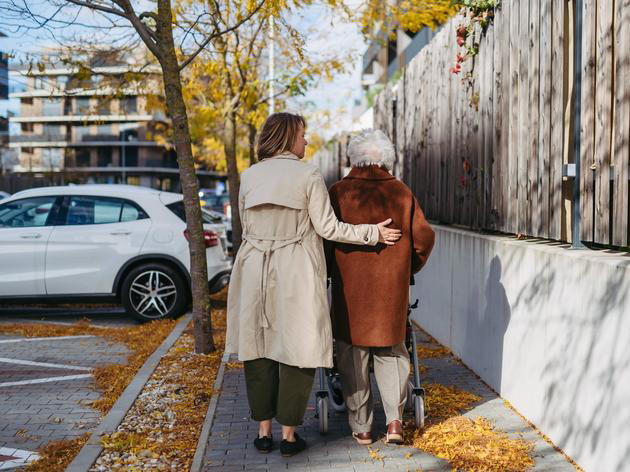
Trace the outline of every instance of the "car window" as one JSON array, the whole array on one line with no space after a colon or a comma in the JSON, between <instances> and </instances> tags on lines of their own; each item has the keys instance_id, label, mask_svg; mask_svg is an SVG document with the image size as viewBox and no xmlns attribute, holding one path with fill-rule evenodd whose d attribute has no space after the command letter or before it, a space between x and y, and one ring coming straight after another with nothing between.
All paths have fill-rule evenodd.
<instances>
[{"instance_id":1,"label":"car window","mask_svg":"<svg viewBox=\"0 0 630 472\"><path fill-rule=\"evenodd\" d=\"M0 205L0 227L37 227L46 226L47 221L55 201L57 197L51 196L49 197L39 197L29 198L8 202Z\"/></svg>"},{"instance_id":2,"label":"car window","mask_svg":"<svg viewBox=\"0 0 630 472\"><path fill-rule=\"evenodd\" d=\"M176 202L166 205L169 210L179 217L182 221L186 222L186 218L185 213L183 200L181 200ZM222 223L223 219L218 215L216 216L209 212L202 210L202 217L203 223L212 224Z\"/></svg>"},{"instance_id":3,"label":"car window","mask_svg":"<svg viewBox=\"0 0 630 472\"><path fill-rule=\"evenodd\" d=\"M128 203L124 203L123 206L120 221L123 222L134 221L140 219L142 219L146 217L141 210L137 207Z\"/></svg>"},{"instance_id":4,"label":"car window","mask_svg":"<svg viewBox=\"0 0 630 472\"><path fill-rule=\"evenodd\" d=\"M65 223L67 225L105 224L123 222L127 222L147 218L147 214L135 205L122 199L90 196L72 196L69 201Z\"/></svg>"}]
</instances>

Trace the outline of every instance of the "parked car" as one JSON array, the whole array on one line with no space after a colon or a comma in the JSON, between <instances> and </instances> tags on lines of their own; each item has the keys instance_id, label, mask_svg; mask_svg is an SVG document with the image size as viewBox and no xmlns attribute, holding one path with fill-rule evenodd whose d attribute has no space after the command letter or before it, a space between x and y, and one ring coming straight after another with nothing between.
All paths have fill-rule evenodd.
<instances>
[{"instance_id":1,"label":"parked car","mask_svg":"<svg viewBox=\"0 0 630 472\"><path fill-rule=\"evenodd\" d=\"M226 231L227 248L229 252L232 248L232 230L231 219L227 218L224 214L217 212L206 207L202 207L202 217L205 224L224 224ZM185 222L185 215L183 201L183 200L169 207Z\"/></svg>"},{"instance_id":2,"label":"parked car","mask_svg":"<svg viewBox=\"0 0 630 472\"><path fill-rule=\"evenodd\" d=\"M201 203L203 208L209 209L221 213L225 215L229 215L230 197L228 193L217 194L214 189L201 189L199 193Z\"/></svg>"},{"instance_id":3,"label":"parked car","mask_svg":"<svg viewBox=\"0 0 630 472\"><path fill-rule=\"evenodd\" d=\"M39 188L18 192L0 203L0 302L119 302L134 316L143 321L181 315L190 303L190 262L186 225L179 209L183 210L183 195L127 185L77 185L73 186ZM209 290L216 293L228 283L232 266L228 252L226 226L216 220L204 220Z\"/></svg>"},{"instance_id":4,"label":"parked car","mask_svg":"<svg viewBox=\"0 0 630 472\"><path fill-rule=\"evenodd\" d=\"M8 193L3 191L0 191L0 200L2 200L11 196L12 195Z\"/></svg>"}]
</instances>

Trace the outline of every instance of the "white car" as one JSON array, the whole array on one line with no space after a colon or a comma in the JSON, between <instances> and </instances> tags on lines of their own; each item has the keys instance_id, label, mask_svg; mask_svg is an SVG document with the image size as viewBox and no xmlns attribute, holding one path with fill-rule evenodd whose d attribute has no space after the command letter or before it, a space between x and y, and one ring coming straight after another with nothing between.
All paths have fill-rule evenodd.
<instances>
[{"instance_id":1,"label":"white car","mask_svg":"<svg viewBox=\"0 0 630 472\"><path fill-rule=\"evenodd\" d=\"M0 200L2 200L9 197L10 195L9 193L2 191L0 191Z\"/></svg>"},{"instance_id":2,"label":"white car","mask_svg":"<svg viewBox=\"0 0 630 472\"><path fill-rule=\"evenodd\" d=\"M144 321L181 315L190 304L190 260L182 195L127 185L77 185L71 186L38 188L19 192L0 202L0 302L64 302L120 302L129 313ZM229 281L232 263L227 251L226 230L224 224L213 224L213 220L204 216L204 231L208 270L208 281L211 293L221 290Z\"/></svg>"}]
</instances>

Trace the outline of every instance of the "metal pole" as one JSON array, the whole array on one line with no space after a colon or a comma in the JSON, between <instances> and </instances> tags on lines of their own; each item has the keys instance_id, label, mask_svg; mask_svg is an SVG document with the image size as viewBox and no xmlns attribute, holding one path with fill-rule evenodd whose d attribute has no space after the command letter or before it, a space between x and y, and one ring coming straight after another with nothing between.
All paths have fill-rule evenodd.
<instances>
[{"instance_id":1,"label":"metal pole","mask_svg":"<svg viewBox=\"0 0 630 472\"><path fill-rule=\"evenodd\" d=\"M125 170L126 166L125 159L125 154L126 144L124 141L124 131L123 134L123 140L121 148L122 164L122 183L125 184L126 182L126 175Z\"/></svg>"},{"instance_id":2,"label":"metal pole","mask_svg":"<svg viewBox=\"0 0 630 472\"><path fill-rule=\"evenodd\" d=\"M580 197L580 188L581 174L580 170L581 150L581 141L580 137L581 121L581 86L583 26L583 19L582 14L583 0L575 0L575 25L574 48L574 136L573 142L574 146L575 174L573 190L572 246L573 249L584 249L580 236L581 218Z\"/></svg>"},{"instance_id":3,"label":"metal pole","mask_svg":"<svg viewBox=\"0 0 630 472\"><path fill-rule=\"evenodd\" d=\"M274 82L275 76L275 47L274 43L275 35L275 28L273 16L271 15L269 19L270 27L270 38L269 61L269 92L270 114L274 114L275 110Z\"/></svg>"}]
</instances>

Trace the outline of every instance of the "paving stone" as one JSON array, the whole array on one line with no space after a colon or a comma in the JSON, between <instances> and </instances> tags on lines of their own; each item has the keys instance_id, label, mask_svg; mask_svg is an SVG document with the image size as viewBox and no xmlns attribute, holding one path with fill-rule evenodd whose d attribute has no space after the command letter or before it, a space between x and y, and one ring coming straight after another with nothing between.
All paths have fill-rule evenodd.
<instances>
[{"instance_id":1,"label":"paving stone","mask_svg":"<svg viewBox=\"0 0 630 472\"><path fill-rule=\"evenodd\" d=\"M93 379L87 378L63 381L0 387L0 447L15 447L28 450L35 450L50 441L77 437L94 428L100 420L101 413L84 404L101 397L95 389ZM97 337L21 342L0 344L0 358L91 368L114 363L125 363L129 351L124 345L113 343ZM86 371L60 368L40 367L35 368L29 365L0 363L0 367L2 382L10 382L90 373ZM61 422L55 422L55 418L60 418ZM83 428L78 428L78 424L83 424ZM17 336L9 339L21 339Z\"/></svg>"}]
</instances>

